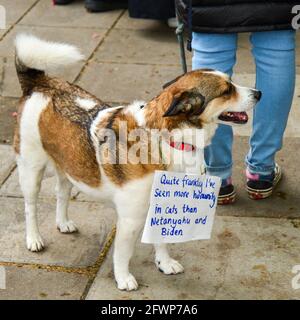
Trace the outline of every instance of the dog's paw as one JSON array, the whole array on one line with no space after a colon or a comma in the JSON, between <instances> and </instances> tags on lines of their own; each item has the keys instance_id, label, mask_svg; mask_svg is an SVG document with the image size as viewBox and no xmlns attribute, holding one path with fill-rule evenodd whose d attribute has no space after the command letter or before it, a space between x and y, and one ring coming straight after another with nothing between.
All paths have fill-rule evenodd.
<instances>
[{"instance_id":1,"label":"dog's paw","mask_svg":"<svg viewBox=\"0 0 300 320\"><path fill-rule=\"evenodd\" d=\"M61 223L63 222L57 223L57 227L60 232L63 233L73 233L78 231L78 229L74 222L70 220L66 222Z\"/></svg>"},{"instance_id":2,"label":"dog's paw","mask_svg":"<svg viewBox=\"0 0 300 320\"><path fill-rule=\"evenodd\" d=\"M138 284L136 280L133 275L129 274L127 276L123 277L118 277L118 279L116 279L117 283L117 286L119 290L124 290L128 291L137 290L138 286Z\"/></svg>"},{"instance_id":3,"label":"dog's paw","mask_svg":"<svg viewBox=\"0 0 300 320\"><path fill-rule=\"evenodd\" d=\"M35 235L37 236L27 236L27 237L26 241L28 250L33 252L37 252L42 251L44 247L44 243L40 235Z\"/></svg>"},{"instance_id":4,"label":"dog's paw","mask_svg":"<svg viewBox=\"0 0 300 320\"><path fill-rule=\"evenodd\" d=\"M173 274L177 274L185 272L183 267L179 262L171 258L167 260L155 261L157 268L165 274L169 275Z\"/></svg>"}]
</instances>

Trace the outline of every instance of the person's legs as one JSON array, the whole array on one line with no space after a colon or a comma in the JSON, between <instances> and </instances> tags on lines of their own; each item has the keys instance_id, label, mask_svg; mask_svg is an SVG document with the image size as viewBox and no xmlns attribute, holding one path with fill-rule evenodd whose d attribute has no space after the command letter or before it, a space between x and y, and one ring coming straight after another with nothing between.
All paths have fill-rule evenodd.
<instances>
[{"instance_id":1,"label":"person's legs","mask_svg":"<svg viewBox=\"0 0 300 320\"><path fill-rule=\"evenodd\" d=\"M229 74L231 77L236 60L237 38L237 34L216 34L194 33L192 42L193 56L192 66L193 70L201 68L210 68L218 70L228 74ZM205 151L205 156L206 166L208 174L219 176L224 180L230 178L232 173L232 148L233 132L231 127L226 125L219 125L215 135L210 146L207 147Z\"/></svg>"},{"instance_id":2,"label":"person's legs","mask_svg":"<svg viewBox=\"0 0 300 320\"><path fill-rule=\"evenodd\" d=\"M275 167L275 155L277 151L281 149L283 136L292 102L295 84L295 32L291 30L281 31L258 32L251 34L251 41L253 45L252 51L256 62L256 88L262 91L262 98L254 110L253 131L250 140L250 150L246 158L246 162L250 175L256 176L263 175L263 176L272 175Z\"/></svg>"}]
</instances>

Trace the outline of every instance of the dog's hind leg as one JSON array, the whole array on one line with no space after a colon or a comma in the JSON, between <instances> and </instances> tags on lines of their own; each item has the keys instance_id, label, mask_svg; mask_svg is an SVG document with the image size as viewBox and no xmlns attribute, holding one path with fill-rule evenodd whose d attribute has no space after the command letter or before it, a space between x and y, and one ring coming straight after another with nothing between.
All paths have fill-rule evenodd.
<instances>
[{"instance_id":1,"label":"dog's hind leg","mask_svg":"<svg viewBox=\"0 0 300 320\"><path fill-rule=\"evenodd\" d=\"M17 152L17 159L19 175L19 179L25 202L26 228L26 236L27 246L30 251L39 251L43 249L44 245L38 229L37 214L37 200L45 167L49 159L44 149L40 138L39 121L41 113L45 110L50 102L50 98L39 92L34 92L25 101L22 109L19 124L19 136L17 140L19 144Z\"/></svg>"},{"instance_id":2,"label":"dog's hind leg","mask_svg":"<svg viewBox=\"0 0 300 320\"><path fill-rule=\"evenodd\" d=\"M18 165L19 179L25 202L26 231L26 238L27 248L31 251L40 251L43 249L44 245L42 238L39 232L37 214L37 201L43 175L46 164L43 160L42 162L25 159L20 156L17 160Z\"/></svg>"},{"instance_id":3,"label":"dog's hind leg","mask_svg":"<svg viewBox=\"0 0 300 320\"><path fill-rule=\"evenodd\" d=\"M167 246L166 244L156 244L154 245L155 249L155 263L158 269L164 273L165 274L175 274L182 273L184 270L183 266L177 261L171 258L168 251Z\"/></svg>"},{"instance_id":4,"label":"dog's hind leg","mask_svg":"<svg viewBox=\"0 0 300 320\"><path fill-rule=\"evenodd\" d=\"M67 178L64 173L60 172L57 168L57 178L56 191L57 197L56 220L56 225L60 232L65 233L72 233L77 231L77 227L73 221L69 220L68 213L68 208L72 187L71 182Z\"/></svg>"}]
</instances>

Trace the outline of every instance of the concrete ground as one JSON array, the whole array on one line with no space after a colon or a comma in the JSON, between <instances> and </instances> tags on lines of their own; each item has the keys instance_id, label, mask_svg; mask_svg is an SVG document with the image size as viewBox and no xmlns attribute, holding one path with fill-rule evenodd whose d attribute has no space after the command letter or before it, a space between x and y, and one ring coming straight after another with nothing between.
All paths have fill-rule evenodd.
<instances>
[{"instance_id":1,"label":"concrete ground","mask_svg":"<svg viewBox=\"0 0 300 320\"><path fill-rule=\"evenodd\" d=\"M132 262L132 270L140 284L140 289L132 293L118 291L113 280L111 254L115 220L114 209L105 204L94 201L74 190L70 207L71 216L80 228L79 234L63 235L55 229L54 218L55 205L53 172L50 168L44 177L39 206L41 231L47 245L46 250L38 254L28 252L25 247L24 232L23 200L19 187L13 151L11 147L14 121L12 116L21 93L14 68L13 41L16 34L21 31L32 32L51 40L74 43L83 50L86 60L60 75L82 86L102 99L111 103L128 103L135 99L148 99L156 95L163 84L181 73L179 54L174 32L160 22L129 19L127 11L116 11L103 14L87 14L80 1L65 7L53 7L50 0L1 0L7 11L7 30L0 30L0 246L0 268L6 270L6 290L0 290L0 299L234 299L300 299L300 290L292 289L293 267L300 264L300 208L299 188L300 110L300 53L297 58L297 86L291 115L285 137L283 150L278 154L278 161L284 168L284 180L271 198L260 203L248 200L244 190L243 159L248 147L248 140L252 123L235 131L236 136L234 150L235 163L234 178L238 188L238 202L232 206L218 208L212 239L208 241L199 241L170 246L174 256L185 265L185 273L177 276L165 276L154 268L152 247L139 244ZM240 36L235 79L245 85L254 85L255 75L247 33ZM192 58L188 55L189 67ZM299 33L297 39L299 45Z\"/></svg>"}]
</instances>

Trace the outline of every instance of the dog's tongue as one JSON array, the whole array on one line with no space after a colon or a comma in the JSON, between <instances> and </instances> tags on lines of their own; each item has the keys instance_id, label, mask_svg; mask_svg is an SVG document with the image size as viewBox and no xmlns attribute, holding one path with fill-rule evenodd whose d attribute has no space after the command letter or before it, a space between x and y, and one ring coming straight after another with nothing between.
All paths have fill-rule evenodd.
<instances>
[{"instance_id":1,"label":"dog's tongue","mask_svg":"<svg viewBox=\"0 0 300 320\"><path fill-rule=\"evenodd\" d=\"M236 123L238 124L242 124L247 123L248 119L248 116L246 112L223 112L219 117L219 119L223 121Z\"/></svg>"}]
</instances>

